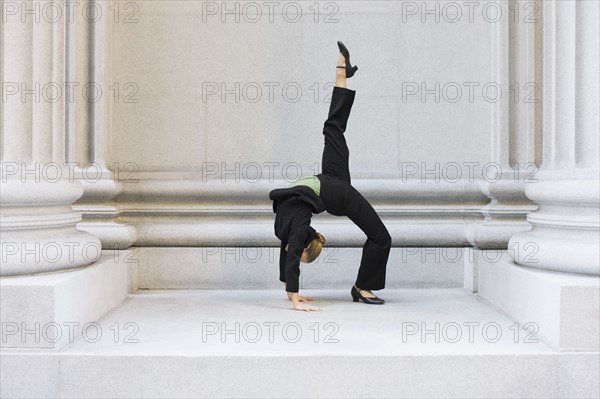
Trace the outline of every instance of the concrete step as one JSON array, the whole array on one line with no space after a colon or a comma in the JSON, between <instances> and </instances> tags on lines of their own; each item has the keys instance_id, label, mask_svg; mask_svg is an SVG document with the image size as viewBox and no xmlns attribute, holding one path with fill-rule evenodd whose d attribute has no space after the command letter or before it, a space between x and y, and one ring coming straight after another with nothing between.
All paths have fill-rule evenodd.
<instances>
[{"instance_id":1,"label":"concrete step","mask_svg":"<svg viewBox=\"0 0 600 399\"><path fill-rule=\"evenodd\" d=\"M385 289L379 295L387 301L382 307L351 302L348 290L307 290L302 293L318 298L314 303L324 309L317 313L293 311L284 291L280 290L140 290L73 339L72 343L57 351L4 351L2 357L1 397L123 398L140 397L267 397L524 398L581 398L598 396L599 353L557 352L536 339L535 320L528 331L474 295L461 289Z\"/></svg>"},{"instance_id":2,"label":"concrete step","mask_svg":"<svg viewBox=\"0 0 600 399\"><path fill-rule=\"evenodd\" d=\"M139 265L139 288L148 289L278 289L283 285L279 281L279 248L265 247L231 246L233 247L143 247L135 248L131 261ZM471 248L453 247L410 248L392 248L387 269L386 288L461 288L464 284L464 266L473 262ZM330 247L324 248L320 257L311 264L301 264L301 288L320 289L338 288L352 285L355 281L361 259L362 248Z\"/></svg>"}]
</instances>

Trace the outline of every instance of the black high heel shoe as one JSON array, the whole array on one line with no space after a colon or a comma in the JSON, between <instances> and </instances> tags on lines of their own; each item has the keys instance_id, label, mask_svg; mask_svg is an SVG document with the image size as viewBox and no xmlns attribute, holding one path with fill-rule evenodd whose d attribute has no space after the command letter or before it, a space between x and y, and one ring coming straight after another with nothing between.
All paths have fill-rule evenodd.
<instances>
[{"instance_id":1,"label":"black high heel shoe","mask_svg":"<svg viewBox=\"0 0 600 399\"><path fill-rule=\"evenodd\" d=\"M355 285L354 285L351 290L351 294L353 298L353 302L357 302L361 300L366 304L383 304L386 302L382 299L377 297L372 298L368 297L364 297L360 292Z\"/></svg>"},{"instance_id":2,"label":"black high heel shoe","mask_svg":"<svg viewBox=\"0 0 600 399\"><path fill-rule=\"evenodd\" d=\"M344 57L346 62L346 66L337 66L337 68L345 68L346 70L346 78L351 78L357 70L358 68L356 65L352 66L350 62L350 57L348 49L345 46L341 41L336 42L341 53Z\"/></svg>"}]
</instances>

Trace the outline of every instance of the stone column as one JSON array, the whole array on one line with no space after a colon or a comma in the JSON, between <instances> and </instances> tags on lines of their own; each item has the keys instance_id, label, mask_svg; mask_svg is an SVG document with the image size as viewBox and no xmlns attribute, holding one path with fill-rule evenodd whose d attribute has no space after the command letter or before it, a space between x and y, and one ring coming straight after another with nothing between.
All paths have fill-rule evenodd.
<instances>
[{"instance_id":1,"label":"stone column","mask_svg":"<svg viewBox=\"0 0 600 399\"><path fill-rule=\"evenodd\" d=\"M600 346L599 247L598 121L599 93L598 69L599 47L598 17L599 7L597 2L559 1L541 1L539 16L542 29L540 39L542 44L543 58L536 71L541 71L542 115L542 130L541 143L536 141L535 153L541 155L542 161L539 171L524 183L526 196L539 207L527 216L532 229L512 235L506 253L496 259L479 258L478 292L481 297L524 325L529 325L534 336L559 351L597 351Z\"/></svg>"},{"instance_id":2,"label":"stone column","mask_svg":"<svg viewBox=\"0 0 600 399\"><path fill-rule=\"evenodd\" d=\"M598 115L599 103L599 35L598 24L599 4L595 2L554 1L544 2L543 27L543 163L535 181L526 185L526 196L539 205L538 210L527 215L533 230L514 235L509 242L509 251L514 261L521 265L555 271L599 276L600 272L599 246L599 152L598 133L600 129Z\"/></svg>"},{"instance_id":3,"label":"stone column","mask_svg":"<svg viewBox=\"0 0 600 399\"><path fill-rule=\"evenodd\" d=\"M3 51L2 58L2 73L3 91L1 127L2 150L1 155L2 178L0 207L1 213L1 236L2 260L0 266L0 276L31 274L75 268L95 262L101 255L100 241L90 234L77 229L76 225L81 219L81 214L74 211L71 205L83 195L83 188L65 162L65 105L64 58L65 28L64 19L60 18L55 23L52 16L41 14L33 2L14 3L15 14L8 13L1 26Z\"/></svg>"}]
</instances>

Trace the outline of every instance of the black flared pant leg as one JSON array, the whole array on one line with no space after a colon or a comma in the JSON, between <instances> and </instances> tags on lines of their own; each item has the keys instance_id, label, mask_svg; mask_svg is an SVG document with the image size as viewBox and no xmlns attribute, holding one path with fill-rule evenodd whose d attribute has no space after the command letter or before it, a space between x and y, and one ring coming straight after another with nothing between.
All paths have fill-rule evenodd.
<instances>
[{"instance_id":1,"label":"black flared pant leg","mask_svg":"<svg viewBox=\"0 0 600 399\"><path fill-rule=\"evenodd\" d=\"M335 86L333 92L328 117L325 122L323 132L325 139L322 161L322 173L319 177L321 181L321 197L325 205L326 211L337 216L347 216L365 233L367 239L363 247L361 262L356 282L356 286L362 289L379 290L385 287L386 268L391 246L391 238L385 226L371 205L351 184L349 168L349 152L344 135L355 95L355 91Z\"/></svg>"}]
</instances>

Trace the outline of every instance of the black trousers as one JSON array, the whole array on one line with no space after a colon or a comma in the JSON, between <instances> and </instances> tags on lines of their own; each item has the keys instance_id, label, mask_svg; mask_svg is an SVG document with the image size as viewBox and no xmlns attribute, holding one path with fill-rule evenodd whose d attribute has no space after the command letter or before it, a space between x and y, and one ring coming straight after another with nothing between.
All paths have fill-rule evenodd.
<instances>
[{"instance_id":1,"label":"black trousers","mask_svg":"<svg viewBox=\"0 0 600 399\"><path fill-rule=\"evenodd\" d=\"M349 153L344 134L356 92L342 87L334 86L328 117L324 124L324 149L322 159L322 173L318 176L321 183L320 196L325 204L326 211L333 215L340 216L346 216L356 224L366 235L367 239L363 247L361 262L356 282L356 286L362 289L377 290L385 288L386 267L391 247L391 237L385 226L371 205L351 184L349 168Z\"/></svg>"}]
</instances>

